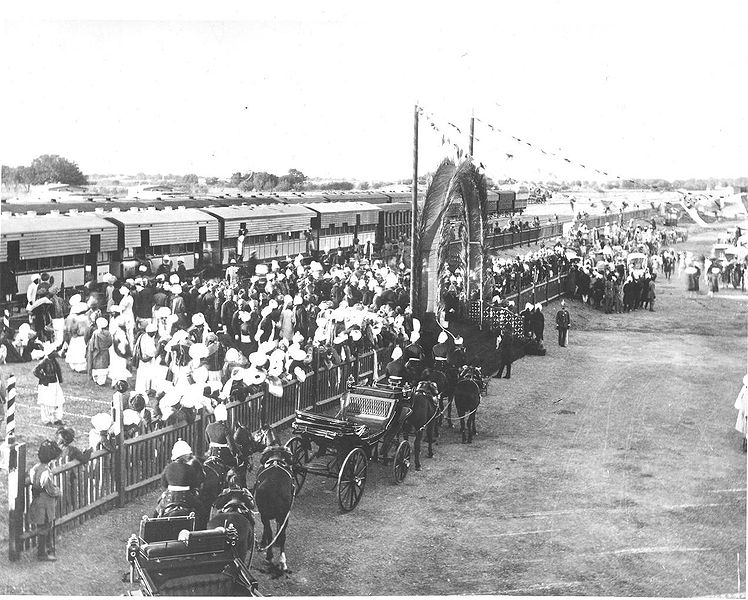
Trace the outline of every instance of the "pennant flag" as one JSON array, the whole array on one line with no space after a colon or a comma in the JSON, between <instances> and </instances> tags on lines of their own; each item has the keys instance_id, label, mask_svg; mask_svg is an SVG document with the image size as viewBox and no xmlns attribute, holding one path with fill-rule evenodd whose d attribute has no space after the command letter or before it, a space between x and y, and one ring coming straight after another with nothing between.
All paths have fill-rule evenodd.
<instances>
[{"instance_id":1,"label":"pennant flag","mask_svg":"<svg viewBox=\"0 0 748 600\"><path fill-rule=\"evenodd\" d=\"M511 159L515 156L509 153L506 153L506 154L507 159Z\"/></svg>"},{"instance_id":2,"label":"pennant flag","mask_svg":"<svg viewBox=\"0 0 748 600\"><path fill-rule=\"evenodd\" d=\"M571 162L568 158L564 158L564 159L567 163L571 163Z\"/></svg>"}]
</instances>

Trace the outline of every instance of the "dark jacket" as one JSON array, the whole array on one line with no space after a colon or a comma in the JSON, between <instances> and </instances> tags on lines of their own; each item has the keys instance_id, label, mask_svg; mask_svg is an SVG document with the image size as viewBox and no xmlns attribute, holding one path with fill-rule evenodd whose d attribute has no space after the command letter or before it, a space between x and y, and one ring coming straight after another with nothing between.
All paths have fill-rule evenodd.
<instances>
[{"instance_id":1,"label":"dark jacket","mask_svg":"<svg viewBox=\"0 0 748 600\"><path fill-rule=\"evenodd\" d=\"M34 369L33 374L39 379L39 385L48 385L63 381L60 366L53 354L44 358Z\"/></svg>"}]
</instances>

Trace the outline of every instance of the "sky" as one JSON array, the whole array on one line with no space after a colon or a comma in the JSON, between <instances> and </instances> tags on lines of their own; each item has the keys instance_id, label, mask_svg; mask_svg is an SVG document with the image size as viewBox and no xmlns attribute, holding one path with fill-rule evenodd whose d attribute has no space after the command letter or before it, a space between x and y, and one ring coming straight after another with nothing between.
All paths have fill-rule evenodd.
<instances>
[{"instance_id":1,"label":"sky","mask_svg":"<svg viewBox=\"0 0 748 600\"><path fill-rule=\"evenodd\" d=\"M412 176L414 105L433 115L436 132L422 116L419 122L419 174L434 170L444 157L455 157L456 147L442 144L443 133L466 152L471 113L477 117L474 155L492 178L606 180L594 172L539 153L540 148L624 178L740 177L748 175L748 42L748 9L745 2L537 2L333 2L221 3L217 9L193 2L129 2L113 10L95 3L21 3L3 12L0 46L2 50L2 163L17 166L43 154L59 154L77 162L85 174L167 173L227 177L233 172L266 171L282 174L295 167L310 176L392 181ZM517 144L510 135L534 144ZM489 130L487 122L509 135Z\"/></svg>"}]
</instances>

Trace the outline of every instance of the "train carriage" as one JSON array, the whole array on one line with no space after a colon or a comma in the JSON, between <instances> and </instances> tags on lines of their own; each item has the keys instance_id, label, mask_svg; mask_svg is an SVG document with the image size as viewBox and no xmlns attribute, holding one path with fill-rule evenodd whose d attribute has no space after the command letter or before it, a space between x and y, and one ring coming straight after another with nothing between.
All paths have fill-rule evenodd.
<instances>
[{"instance_id":1,"label":"train carriage","mask_svg":"<svg viewBox=\"0 0 748 600\"><path fill-rule=\"evenodd\" d=\"M219 224L216 217L195 208L166 206L162 209L151 208L141 209L134 207L126 211L113 210L102 214L105 219L120 226L118 252L112 261L112 273L121 277L131 277L143 261L150 261L152 270L156 269L161 259L168 254L175 265L182 259L187 270L198 269L217 262L219 251Z\"/></svg>"},{"instance_id":2,"label":"train carriage","mask_svg":"<svg viewBox=\"0 0 748 600\"><path fill-rule=\"evenodd\" d=\"M395 242L400 240L402 236L410 239L411 229L412 202L394 202L392 203L380 203L376 204L380 209L376 240L376 245L381 248L387 243Z\"/></svg>"},{"instance_id":3,"label":"train carriage","mask_svg":"<svg viewBox=\"0 0 748 600\"><path fill-rule=\"evenodd\" d=\"M280 204L252 205L243 204L238 206L210 207L203 209L204 212L217 218L220 225L220 261L224 264L240 254L245 261L254 253L258 260L269 260L308 252L310 225L314 212L302 205ZM240 231L244 235L239 245Z\"/></svg>"},{"instance_id":4,"label":"train carriage","mask_svg":"<svg viewBox=\"0 0 748 600\"><path fill-rule=\"evenodd\" d=\"M0 264L4 264L16 274L18 291L26 290L34 273L48 272L60 286L71 287L79 286L92 277L98 278L109 270L109 262L118 249L118 227L92 213L81 213L76 209L72 209L63 215L57 211L42 215L30 210L22 215L9 213L5 209L0 217ZM4 283L4 292L8 289Z\"/></svg>"},{"instance_id":5,"label":"train carriage","mask_svg":"<svg viewBox=\"0 0 748 600\"><path fill-rule=\"evenodd\" d=\"M359 245L364 248L375 243L376 231L379 218L380 208L376 205L363 202L326 202L305 204L306 207L315 213L311 220L313 250L325 252L353 246L354 239L358 240Z\"/></svg>"}]
</instances>

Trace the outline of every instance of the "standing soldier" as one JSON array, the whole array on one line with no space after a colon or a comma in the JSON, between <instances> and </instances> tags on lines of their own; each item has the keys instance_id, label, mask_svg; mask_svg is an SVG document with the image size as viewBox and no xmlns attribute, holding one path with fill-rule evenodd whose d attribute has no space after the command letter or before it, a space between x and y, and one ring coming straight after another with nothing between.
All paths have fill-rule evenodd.
<instances>
[{"instance_id":1,"label":"standing soldier","mask_svg":"<svg viewBox=\"0 0 748 600\"><path fill-rule=\"evenodd\" d=\"M513 337L511 329L508 327L503 330L502 334L497 336L496 345L499 355L498 371L494 378L501 378L506 366L506 374L504 378L509 379L511 375L512 356L513 346Z\"/></svg>"},{"instance_id":2,"label":"standing soldier","mask_svg":"<svg viewBox=\"0 0 748 600\"><path fill-rule=\"evenodd\" d=\"M28 479L32 487L32 499L28 515L30 523L34 526L37 539L37 558L41 561L55 561L54 523L57 499L62 493L55 483L49 466L50 462L57 459L61 454L59 446L51 440L46 440L40 444L38 452L39 462L32 467L28 475Z\"/></svg>"},{"instance_id":3,"label":"standing soldier","mask_svg":"<svg viewBox=\"0 0 748 600\"><path fill-rule=\"evenodd\" d=\"M561 302L561 307L556 316L556 324L558 331L558 342L560 347L566 347L568 342L568 330L570 327L570 316L568 311L566 308L564 299Z\"/></svg>"}]
</instances>

